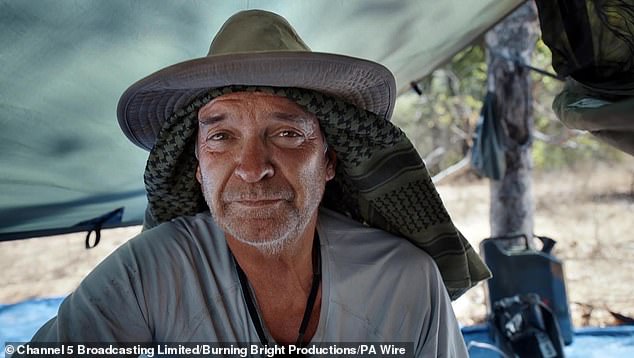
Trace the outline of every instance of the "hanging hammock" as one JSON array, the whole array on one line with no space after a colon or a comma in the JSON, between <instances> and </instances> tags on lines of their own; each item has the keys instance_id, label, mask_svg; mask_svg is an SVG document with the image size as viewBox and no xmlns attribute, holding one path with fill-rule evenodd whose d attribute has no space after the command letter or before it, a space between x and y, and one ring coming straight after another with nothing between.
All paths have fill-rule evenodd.
<instances>
[{"instance_id":1,"label":"hanging hammock","mask_svg":"<svg viewBox=\"0 0 634 358\"><path fill-rule=\"evenodd\" d=\"M544 42L551 49L553 66L560 77L566 77L566 84L563 90L554 100L553 108L560 120L568 127L588 131L600 139L634 156L634 0L536 0Z\"/></svg>"}]
</instances>

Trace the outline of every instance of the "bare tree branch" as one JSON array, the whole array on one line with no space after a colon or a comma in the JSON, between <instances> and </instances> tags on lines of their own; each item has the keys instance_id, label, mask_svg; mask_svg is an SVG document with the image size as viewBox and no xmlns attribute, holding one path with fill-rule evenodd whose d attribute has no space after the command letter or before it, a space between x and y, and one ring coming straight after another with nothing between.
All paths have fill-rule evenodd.
<instances>
[{"instance_id":1,"label":"bare tree branch","mask_svg":"<svg viewBox=\"0 0 634 358\"><path fill-rule=\"evenodd\" d=\"M437 185L447 182L469 171L470 167L470 155L467 155L457 163L449 167L432 177L432 182Z\"/></svg>"}]
</instances>

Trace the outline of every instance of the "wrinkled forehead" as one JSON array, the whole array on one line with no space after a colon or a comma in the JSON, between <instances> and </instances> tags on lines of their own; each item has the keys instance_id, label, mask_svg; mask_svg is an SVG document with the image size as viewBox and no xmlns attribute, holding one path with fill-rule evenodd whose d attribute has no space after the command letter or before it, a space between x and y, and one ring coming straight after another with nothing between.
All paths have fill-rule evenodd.
<instances>
[{"instance_id":1,"label":"wrinkled forehead","mask_svg":"<svg viewBox=\"0 0 634 358\"><path fill-rule=\"evenodd\" d=\"M312 122L318 124L319 121L315 115L307 111L301 106L293 101L285 97L269 93L261 92L233 92L215 98L200 108L198 112L198 120L202 122L211 117L222 115L242 114L245 115L266 114L283 119L287 118L290 119L295 118L307 123Z\"/></svg>"}]
</instances>

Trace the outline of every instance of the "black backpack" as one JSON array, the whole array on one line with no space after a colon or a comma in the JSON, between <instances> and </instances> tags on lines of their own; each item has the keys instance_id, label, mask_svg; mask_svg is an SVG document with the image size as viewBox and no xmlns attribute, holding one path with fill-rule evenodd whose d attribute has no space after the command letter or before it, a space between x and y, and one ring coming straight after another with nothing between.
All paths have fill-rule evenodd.
<instances>
[{"instance_id":1,"label":"black backpack","mask_svg":"<svg viewBox=\"0 0 634 358\"><path fill-rule=\"evenodd\" d=\"M563 342L556 318L550 310L541 300L537 294L523 294L504 298L495 302L492 307L492 312L488 320L489 330L497 347L509 357L552 358L564 358Z\"/></svg>"}]
</instances>

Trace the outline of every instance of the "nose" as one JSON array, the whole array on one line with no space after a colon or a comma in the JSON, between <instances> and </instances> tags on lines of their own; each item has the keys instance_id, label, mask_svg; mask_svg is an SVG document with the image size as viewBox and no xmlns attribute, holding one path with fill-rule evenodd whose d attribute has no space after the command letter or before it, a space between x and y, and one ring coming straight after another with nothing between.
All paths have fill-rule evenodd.
<instances>
[{"instance_id":1,"label":"nose","mask_svg":"<svg viewBox=\"0 0 634 358\"><path fill-rule=\"evenodd\" d=\"M238 161L235 171L235 175L244 181L250 183L254 183L274 175L274 169L270 159L270 154L262 139L258 138L251 138L243 142L237 159Z\"/></svg>"}]
</instances>

